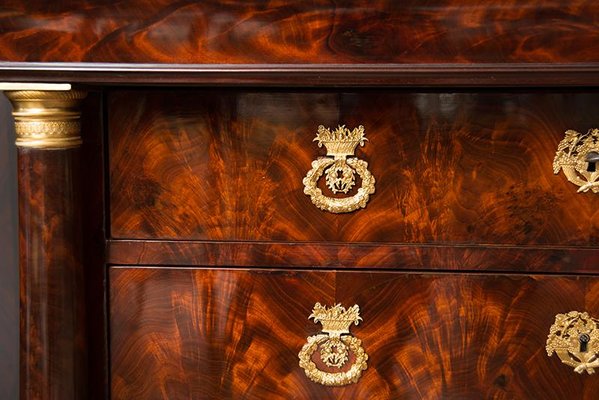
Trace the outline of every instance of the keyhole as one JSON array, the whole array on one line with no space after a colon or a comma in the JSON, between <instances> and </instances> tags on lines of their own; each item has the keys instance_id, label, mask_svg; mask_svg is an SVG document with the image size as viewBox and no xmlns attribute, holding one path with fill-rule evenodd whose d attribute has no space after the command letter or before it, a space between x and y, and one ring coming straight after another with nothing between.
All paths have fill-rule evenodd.
<instances>
[{"instance_id":1,"label":"keyhole","mask_svg":"<svg viewBox=\"0 0 599 400\"><path fill-rule=\"evenodd\" d=\"M587 172L595 172L596 170L596 162L599 162L599 153L594 151L591 151L586 155L585 160L588 163L587 168Z\"/></svg>"},{"instance_id":2,"label":"keyhole","mask_svg":"<svg viewBox=\"0 0 599 400\"><path fill-rule=\"evenodd\" d=\"M586 352L588 347L588 344L590 340L590 336L587 334L581 334L579 337L580 348L580 352Z\"/></svg>"}]
</instances>

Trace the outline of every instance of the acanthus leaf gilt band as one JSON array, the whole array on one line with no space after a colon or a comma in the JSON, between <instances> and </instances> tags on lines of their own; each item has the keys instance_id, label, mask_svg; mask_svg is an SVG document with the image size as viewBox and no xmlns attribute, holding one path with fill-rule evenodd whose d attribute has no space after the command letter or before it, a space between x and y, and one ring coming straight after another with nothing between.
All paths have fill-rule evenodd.
<instances>
[{"instance_id":1,"label":"acanthus leaf gilt band","mask_svg":"<svg viewBox=\"0 0 599 400\"><path fill-rule=\"evenodd\" d=\"M315 140L319 147L326 146L328 157L321 157L311 163L312 168L303 180L304 188L304 193L310 197L313 204L320 209L334 213L348 213L361 208L365 208L371 194L375 193L375 179L368 169L368 163L353 156L357 145L363 146L368 139L365 137L363 125L350 130L343 125L338 126L335 131L320 125ZM348 194L356 183L355 172L359 175L362 185L352 197L335 197L325 196L318 186L319 179L325 174L326 187L335 195L339 193Z\"/></svg>"},{"instance_id":2,"label":"acanthus leaf gilt band","mask_svg":"<svg viewBox=\"0 0 599 400\"><path fill-rule=\"evenodd\" d=\"M82 142L80 134L81 130L79 104L86 96L86 92L75 90L15 90L11 89L4 92L13 105L13 116L15 120L16 143L17 147L24 147L44 149L65 149L79 147Z\"/></svg>"}]
</instances>

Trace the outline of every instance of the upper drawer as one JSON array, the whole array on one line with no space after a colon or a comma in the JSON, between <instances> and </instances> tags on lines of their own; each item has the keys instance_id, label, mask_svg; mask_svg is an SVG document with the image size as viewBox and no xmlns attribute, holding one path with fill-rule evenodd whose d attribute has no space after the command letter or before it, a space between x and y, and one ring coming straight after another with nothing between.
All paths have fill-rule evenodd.
<instances>
[{"instance_id":1,"label":"upper drawer","mask_svg":"<svg viewBox=\"0 0 599 400\"><path fill-rule=\"evenodd\" d=\"M419 243L463 243L599 245L599 194L581 193L561 175L554 175L552 164L558 145L568 128L583 132L598 125L599 92L573 93L534 91L491 91L450 93L391 90L333 91L258 91L227 89L200 89L192 90L119 90L108 93L110 176L110 217L112 237L205 240L256 240ZM318 209L304 193L303 180L313 161L327 153L313 141L319 125L335 127L340 123L352 128L363 124L368 142L355 150L376 179L376 190L365 208L348 214L334 214Z\"/></svg>"}]
</instances>

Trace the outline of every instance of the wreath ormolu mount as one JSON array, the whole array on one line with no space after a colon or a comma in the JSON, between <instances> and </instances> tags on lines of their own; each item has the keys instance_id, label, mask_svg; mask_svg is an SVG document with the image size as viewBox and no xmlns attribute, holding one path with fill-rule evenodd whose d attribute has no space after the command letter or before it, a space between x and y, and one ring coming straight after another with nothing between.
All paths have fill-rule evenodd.
<instances>
[{"instance_id":1,"label":"wreath ormolu mount","mask_svg":"<svg viewBox=\"0 0 599 400\"><path fill-rule=\"evenodd\" d=\"M327 386L341 386L358 382L363 370L367 370L367 363L368 357L361 345L361 341L350 334L349 327L353 324L358 325L362 319L359 314L359 306L355 305L347 309L339 304L329 308L316 303L309 318L313 318L315 323L320 322L323 326L321 334L310 336L298 355L300 360L299 364L304 370L308 378L317 383ZM328 367L339 372L329 372L319 369L313 358L317 350L321 362ZM347 367L347 363L350 358L350 352L353 363Z\"/></svg>"},{"instance_id":2,"label":"wreath ormolu mount","mask_svg":"<svg viewBox=\"0 0 599 400\"><path fill-rule=\"evenodd\" d=\"M571 311L565 314L557 314L553 325L551 326L547 341L546 350L549 357L555 352L564 364L574 368L574 371L580 374L584 372L591 374L595 373L595 368L599 368L599 320L593 318L586 312Z\"/></svg>"},{"instance_id":3,"label":"wreath ormolu mount","mask_svg":"<svg viewBox=\"0 0 599 400\"><path fill-rule=\"evenodd\" d=\"M375 192L375 179L368 169L368 163L353 156L357 145L363 146L367 140L364 133L365 128L361 125L351 131L342 124L332 131L320 124L316 138L312 141L318 141L318 147L326 146L327 152L327 157L321 157L312 162L312 168L303 180L305 194L310 196L312 202L320 209L334 213L347 213L366 207L370 195ZM347 194L356 184L355 172L361 177L362 185L353 196L340 198L325 196L317 184L324 173L326 180L326 185L333 194L342 193Z\"/></svg>"},{"instance_id":4,"label":"wreath ormolu mount","mask_svg":"<svg viewBox=\"0 0 599 400\"><path fill-rule=\"evenodd\" d=\"M556 175L562 169L568 181L580 187L577 192L588 192L589 190L595 193L599 193L599 151L599 129L592 129L584 134L571 130L566 131L564 139L559 144L553 164L553 170Z\"/></svg>"}]
</instances>

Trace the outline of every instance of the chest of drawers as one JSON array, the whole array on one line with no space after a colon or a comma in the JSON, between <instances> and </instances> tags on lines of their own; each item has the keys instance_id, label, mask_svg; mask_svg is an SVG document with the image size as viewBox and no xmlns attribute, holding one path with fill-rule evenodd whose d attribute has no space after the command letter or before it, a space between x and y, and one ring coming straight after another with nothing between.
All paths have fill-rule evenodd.
<instances>
[{"instance_id":1,"label":"chest of drawers","mask_svg":"<svg viewBox=\"0 0 599 400\"><path fill-rule=\"evenodd\" d=\"M494 1L364 2L183 2L149 0L110 4L105 2L9 2L0 21L0 76L13 105L19 151L21 322L21 397L25 399L534 399L595 398L599 386L593 370L599 366L599 279L599 194L595 193L599 91L599 7L593 2Z\"/></svg>"}]
</instances>

